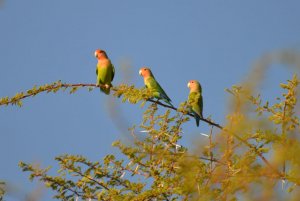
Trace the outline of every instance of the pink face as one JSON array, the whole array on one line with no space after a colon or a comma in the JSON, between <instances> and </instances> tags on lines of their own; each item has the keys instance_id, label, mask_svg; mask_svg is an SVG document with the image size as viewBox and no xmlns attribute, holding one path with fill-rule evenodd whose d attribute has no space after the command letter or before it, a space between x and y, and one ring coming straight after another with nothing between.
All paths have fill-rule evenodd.
<instances>
[{"instance_id":1,"label":"pink face","mask_svg":"<svg viewBox=\"0 0 300 201\"><path fill-rule=\"evenodd\" d=\"M151 75L151 70L150 69L146 67L142 67L139 71L139 74L143 77L147 77Z\"/></svg>"},{"instance_id":2,"label":"pink face","mask_svg":"<svg viewBox=\"0 0 300 201\"><path fill-rule=\"evenodd\" d=\"M104 50L98 49L95 51L95 57L99 59L102 58L107 58L106 52Z\"/></svg>"},{"instance_id":3,"label":"pink face","mask_svg":"<svg viewBox=\"0 0 300 201\"><path fill-rule=\"evenodd\" d=\"M189 87L187 88L193 89L197 88L198 85L199 87L198 81L194 80L191 80L189 81L187 86Z\"/></svg>"}]
</instances>

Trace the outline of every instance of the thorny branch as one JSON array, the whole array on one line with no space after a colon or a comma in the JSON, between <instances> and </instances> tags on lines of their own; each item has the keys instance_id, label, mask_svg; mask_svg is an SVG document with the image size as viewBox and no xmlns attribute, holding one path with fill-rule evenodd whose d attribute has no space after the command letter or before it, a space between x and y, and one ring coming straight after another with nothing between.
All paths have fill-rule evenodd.
<instances>
[{"instance_id":1,"label":"thorny branch","mask_svg":"<svg viewBox=\"0 0 300 201\"><path fill-rule=\"evenodd\" d=\"M40 88L38 92L34 92L30 93L27 91L26 93L22 92L19 94L18 98L11 98L4 102L0 102L0 106L3 105L15 104L19 101L29 97L32 97L40 93L45 92L50 93L48 92L54 91L57 89L63 88L64 89L78 87L99 87L103 85L90 84L84 83L73 84L69 84L58 82L53 84L45 86L45 87L41 89ZM155 103L161 106L177 111L177 108L175 107L170 106L159 101L149 99L146 101L150 102ZM223 129L223 127L218 124L211 121L207 119L201 118L199 118L203 121L213 126L215 126L221 129ZM117 92L118 88L114 88L114 87L110 89ZM194 117L194 115L192 114L188 114L189 116Z\"/></svg>"},{"instance_id":2,"label":"thorny branch","mask_svg":"<svg viewBox=\"0 0 300 201\"><path fill-rule=\"evenodd\" d=\"M49 85L47 85L42 88L40 88L37 92L33 92L27 91L25 94L24 92L17 94L17 99L16 97L12 98L6 98L5 101L0 102L0 106L2 105L17 104L23 99L30 97L32 97L40 93L45 92L55 92L61 88L65 89L70 88L76 89L82 87L100 87L101 85L82 83L75 84L71 84L61 83L60 81ZM230 131L219 124L215 123L212 121L208 119L202 118L200 118L200 120L207 123L212 126L214 126L233 136L238 140L247 146L255 151L255 152L269 168L273 170L281 179L285 179L285 175L278 170L270 164L270 162L258 151L256 147L251 144L237 134L230 132ZM178 112L178 108L162 103L162 102L150 99L147 99L146 101L154 103L163 107L171 109ZM116 91L119 89L116 87L112 87L111 90ZM194 117L194 115L189 113L186 115L193 117ZM72 93L72 90L69 92Z\"/></svg>"}]
</instances>

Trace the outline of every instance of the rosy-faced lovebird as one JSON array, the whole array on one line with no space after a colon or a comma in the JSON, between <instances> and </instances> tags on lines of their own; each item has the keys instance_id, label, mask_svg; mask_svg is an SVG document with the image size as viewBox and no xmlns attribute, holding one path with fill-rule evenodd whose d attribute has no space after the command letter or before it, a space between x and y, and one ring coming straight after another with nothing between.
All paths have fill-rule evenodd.
<instances>
[{"instance_id":1,"label":"rosy-faced lovebird","mask_svg":"<svg viewBox=\"0 0 300 201\"><path fill-rule=\"evenodd\" d=\"M115 71L114 67L104 50L97 49L95 52L95 57L97 58L98 62L96 68L97 81L96 86L100 85L100 90L106 94L108 95L110 93L110 89L112 86L111 82L112 82L114 77Z\"/></svg>"},{"instance_id":2,"label":"rosy-faced lovebird","mask_svg":"<svg viewBox=\"0 0 300 201\"><path fill-rule=\"evenodd\" d=\"M146 67L142 67L139 71L139 73L144 79L145 86L151 90L154 98L161 99L171 106L174 106L171 104L171 100L167 95L158 82L157 82L150 69Z\"/></svg>"},{"instance_id":3,"label":"rosy-faced lovebird","mask_svg":"<svg viewBox=\"0 0 300 201\"><path fill-rule=\"evenodd\" d=\"M203 113L202 115L203 109L203 105L202 90L201 86L199 82L195 80L192 80L188 82L188 85L187 85L190 90L189 96L188 97L188 101L190 112L194 115L196 122L197 128L199 125L200 118L203 118Z\"/></svg>"}]
</instances>

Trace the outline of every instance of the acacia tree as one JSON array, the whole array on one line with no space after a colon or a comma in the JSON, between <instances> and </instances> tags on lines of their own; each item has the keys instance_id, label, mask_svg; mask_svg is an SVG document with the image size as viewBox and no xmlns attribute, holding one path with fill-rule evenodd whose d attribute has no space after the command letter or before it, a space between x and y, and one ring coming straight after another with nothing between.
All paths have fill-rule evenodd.
<instances>
[{"instance_id":1,"label":"acacia tree","mask_svg":"<svg viewBox=\"0 0 300 201\"><path fill-rule=\"evenodd\" d=\"M42 181L49 188L55 192L55 198L62 200L162 200L276 200L284 199L297 200L300 194L300 157L296 154L300 153L299 128L299 120L297 114L297 90L299 81L296 75L279 86L286 91L275 99L275 103L271 104L267 101L262 100L262 95L258 93L256 89L266 72L267 67L273 62L279 62L300 68L300 57L290 50L265 56L257 63L253 72L244 83L227 90L231 96L231 110L227 116L227 123L223 126L208 119L200 119L211 126L211 131L208 144L195 152L178 144L183 132L182 127L193 115L188 112L188 103L184 102L177 108L172 107L151 99L151 91L147 89L140 89L124 84L112 88L114 96L132 104L144 104L150 101L150 105L146 108L139 128L145 131L144 136L137 135L135 126L129 129L134 144L128 145L118 140L111 145L120 150L124 157L119 159L112 155L108 155L98 161L90 161L84 156L64 154L55 158L60 167L57 171L57 175L52 175L48 173L49 168L41 168L29 163L22 162L18 163L22 170L29 173L30 180L36 179ZM0 105L15 105L22 106L22 99L44 92L55 92L70 89L69 93L74 93L80 88L85 87L92 91L96 86L92 84L65 84L60 81L54 83L32 88L26 92L20 93L11 98L5 97L0 100ZM278 184L284 184L284 188L280 188Z\"/></svg>"}]
</instances>

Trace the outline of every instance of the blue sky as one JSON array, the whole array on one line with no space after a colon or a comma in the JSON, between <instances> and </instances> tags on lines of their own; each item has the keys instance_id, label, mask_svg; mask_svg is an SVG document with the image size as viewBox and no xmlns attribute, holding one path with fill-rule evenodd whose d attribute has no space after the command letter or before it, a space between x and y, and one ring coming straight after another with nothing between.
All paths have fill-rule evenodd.
<instances>
[{"instance_id":1,"label":"blue sky","mask_svg":"<svg viewBox=\"0 0 300 201\"><path fill-rule=\"evenodd\" d=\"M192 79L198 79L203 86L204 106L204 116L211 115L214 120L222 124L227 110L228 94L223 90L242 81L249 72L254 62L264 53L285 48L299 48L300 42L299 9L300 1L261 1L257 0L247 1L200 1L196 0L150 1L131 0L127 1L113 1L92 0L86 1L72 0L54 0L50 1L32 0L22 1L10 0L4 2L0 9L0 96L11 96L18 92L27 90L33 86L61 80L68 83L96 83L94 50L98 48L106 50L116 68L114 86L124 82L139 87L143 86L142 78L138 74L139 67L149 66L162 86L176 105L185 100L188 94L187 82ZM38 187L37 183L30 183L27 178L28 174L22 173L17 165L20 160L28 162L39 163L44 167L50 165L55 166L54 157L66 153L84 155L93 160L101 159L104 155L117 152L111 146L111 142L129 135L126 131L118 129L107 108L110 99L96 90L91 93L81 89L74 96L67 93L45 94L24 100L24 107L0 107L0 178L8 181L18 192L18 196L8 197L8 201L17 199ZM279 82L289 79L290 71L275 67L261 89L267 93L269 99L273 99L276 94ZM126 119L125 128L140 123L143 110L138 105L120 104L118 112ZM185 146L192 147L192 140L202 132L207 132L209 128L203 123L197 129L193 120L185 125L185 135L181 141ZM129 64L130 79L124 79L124 63ZM48 194L44 193L43 200L47 200ZM114 102L120 103L119 99Z\"/></svg>"}]
</instances>

